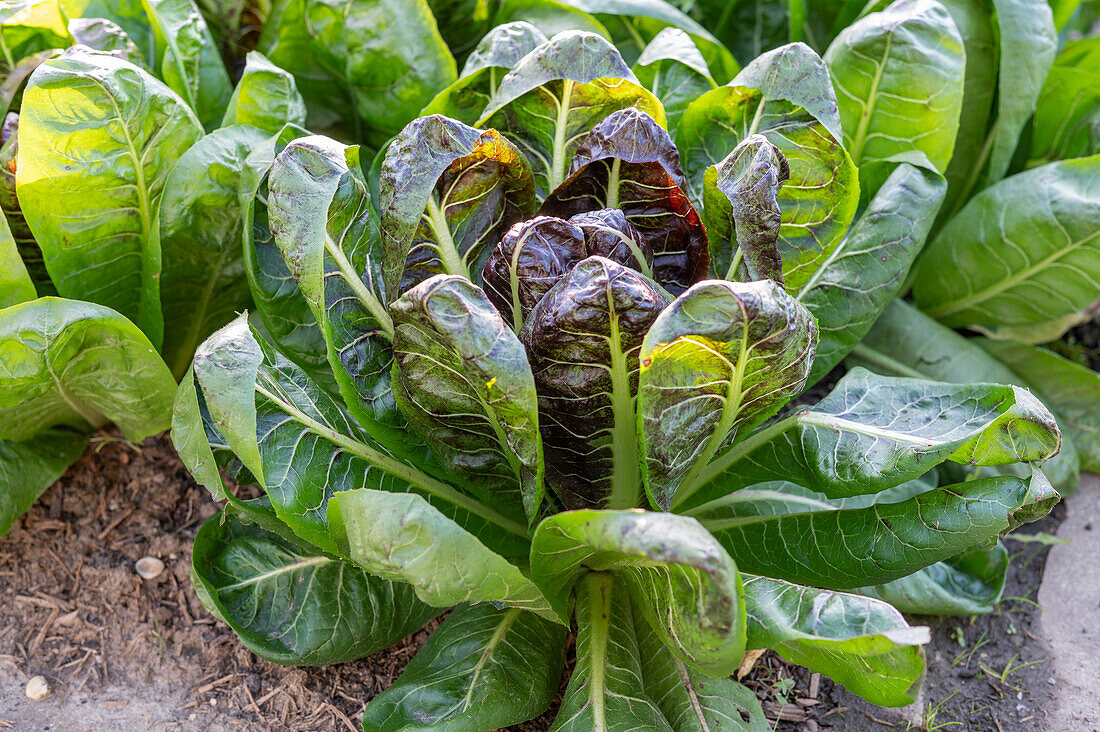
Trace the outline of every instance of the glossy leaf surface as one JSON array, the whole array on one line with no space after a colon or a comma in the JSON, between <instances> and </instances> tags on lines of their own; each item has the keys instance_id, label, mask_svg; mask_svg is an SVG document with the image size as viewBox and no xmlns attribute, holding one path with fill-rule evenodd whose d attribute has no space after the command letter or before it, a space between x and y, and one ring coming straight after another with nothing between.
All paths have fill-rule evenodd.
<instances>
[{"instance_id":1,"label":"glossy leaf surface","mask_svg":"<svg viewBox=\"0 0 1100 732\"><path fill-rule=\"evenodd\" d=\"M641 362L638 391L638 431L644 447L644 476L651 503L667 511L681 483L691 484L718 451L773 414L804 387L816 345L816 326L810 313L773 282L732 283L721 281L707 281L693 286L660 314L646 335L638 356Z\"/></svg>"},{"instance_id":2,"label":"glossy leaf surface","mask_svg":"<svg viewBox=\"0 0 1100 732\"><path fill-rule=\"evenodd\" d=\"M84 435L63 429L49 429L38 433L31 439L23 441L0 439L0 536L4 536L11 527L58 478L79 458L88 440Z\"/></svg>"},{"instance_id":3,"label":"glossy leaf surface","mask_svg":"<svg viewBox=\"0 0 1100 732\"><path fill-rule=\"evenodd\" d=\"M11 233L6 218L0 215L0 309L28 300L36 298L36 288L22 260L15 240Z\"/></svg>"},{"instance_id":4,"label":"glossy leaf surface","mask_svg":"<svg viewBox=\"0 0 1100 732\"><path fill-rule=\"evenodd\" d=\"M287 124L304 125L306 120L306 107L293 76L272 63L258 51L252 51L247 55L244 71L228 102L221 126L248 125L261 129L270 135L278 133Z\"/></svg>"}]
</instances>

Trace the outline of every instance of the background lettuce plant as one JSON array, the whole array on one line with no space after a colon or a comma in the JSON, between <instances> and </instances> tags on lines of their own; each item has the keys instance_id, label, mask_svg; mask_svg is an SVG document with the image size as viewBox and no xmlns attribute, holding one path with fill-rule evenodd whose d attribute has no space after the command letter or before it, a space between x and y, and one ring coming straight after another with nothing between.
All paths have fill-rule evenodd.
<instances>
[{"instance_id":1,"label":"background lettuce plant","mask_svg":"<svg viewBox=\"0 0 1100 732\"><path fill-rule=\"evenodd\" d=\"M201 344L176 396L172 438L189 469L226 507L201 528L194 548L193 581L205 605L259 655L283 663L318 664L347 660L384 647L452 609L396 683L366 706L364 729L494 729L537 716L550 704L561 679L569 625L576 622L577 660L554 729L766 729L757 701L730 678L748 649L772 648L882 705L912 702L922 676L926 629L910 627L889 600L984 608L999 595L997 536L1046 513L1059 496L1034 464L1055 455L1061 438L1050 412L1026 390L990 382L955 384L852 370L820 401L786 406L845 356L895 295L936 216L947 186L937 171L885 156L877 189L860 205L860 176L845 145L826 64L804 44L779 48L686 105L672 131L663 104L601 35L572 31L544 40L530 27L497 29L470 54L476 67L398 134L376 166L376 197L357 149L318 135L289 141L258 180L251 230L271 237L298 293L256 300L263 321L241 316ZM958 467L1020 463L1028 474L952 480ZM452 107L469 115L478 96L486 100L473 125L445 115ZM237 497L224 477L262 489L255 500Z\"/></svg>"}]
</instances>

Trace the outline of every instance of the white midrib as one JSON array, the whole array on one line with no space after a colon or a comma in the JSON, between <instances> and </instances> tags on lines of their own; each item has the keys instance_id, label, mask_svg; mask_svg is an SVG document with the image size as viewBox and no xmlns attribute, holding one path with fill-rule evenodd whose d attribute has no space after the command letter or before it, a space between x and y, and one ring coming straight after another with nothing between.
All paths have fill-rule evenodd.
<instances>
[{"instance_id":1,"label":"white midrib","mask_svg":"<svg viewBox=\"0 0 1100 732\"><path fill-rule=\"evenodd\" d=\"M613 460L611 490L608 499L608 507L614 509L635 508L639 495L639 470L634 402L631 394L626 355L622 352L620 327L609 286L608 293L610 320L609 346L611 357L610 361L611 395L613 424L612 433L612 454Z\"/></svg>"},{"instance_id":2,"label":"white midrib","mask_svg":"<svg viewBox=\"0 0 1100 732\"><path fill-rule=\"evenodd\" d=\"M510 284L512 299L513 331L518 335L522 329L523 323L523 311L520 299L519 287L520 285L518 273L519 261L524 244L523 240L517 244L512 254L510 274Z\"/></svg>"},{"instance_id":3,"label":"white midrib","mask_svg":"<svg viewBox=\"0 0 1100 732\"><path fill-rule=\"evenodd\" d=\"M473 695L478 688L478 682L485 667L503 638L518 617L522 609L512 608L505 613L487 644L478 662L474 668L468 683L469 687L461 706L463 710L468 709L472 703Z\"/></svg>"},{"instance_id":4,"label":"white midrib","mask_svg":"<svg viewBox=\"0 0 1100 732\"><path fill-rule=\"evenodd\" d=\"M591 670L591 680L589 686L589 699L593 712L593 732L607 732L605 702L604 698L607 649L607 643L610 621L611 586L605 583L598 574L590 574L587 579L589 598L589 620L591 640L588 654Z\"/></svg>"},{"instance_id":5,"label":"white midrib","mask_svg":"<svg viewBox=\"0 0 1100 732\"><path fill-rule=\"evenodd\" d=\"M673 659L682 682L687 693L694 713L699 724L699 729L703 732L710 732L711 728L706 719L695 688L685 665L680 659L674 657Z\"/></svg>"},{"instance_id":6,"label":"white midrib","mask_svg":"<svg viewBox=\"0 0 1100 732\"><path fill-rule=\"evenodd\" d=\"M325 250L333 260L340 271L342 276L354 292L356 296L380 326L388 340L392 341L394 337L394 326L391 317L384 307L355 272L354 268L342 250L326 231L325 238ZM325 299L322 294L319 306L323 308ZM322 293L324 286L323 281L324 275L322 271Z\"/></svg>"},{"instance_id":7,"label":"white midrib","mask_svg":"<svg viewBox=\"0 0 1100 732\"><path fill-rule=\"evenodd\" d=\"M863 109L859 124L852 143L851 155L852 161L858 166L862 159L862 153L871 118L874 112L878 91L882 76L892 48L893 34L886 34L886 44L881 62L876 64L876 69L869 92L867 104Z\"/></svg>"},{"instance_id":8,"label":"white midrib","mask_svg":"<svg viewBox=\"0 0 1100 732\"><path fill-rule=\"evenodd\" d=\"M563 92L558 108L557 116L555 121L554 140L551 161L552 168L550 172L549 187L551 191L560 186L565 176L566 150L566 138L568 122L570 101L574 82L566 78L563 82Z\"/></svg>"},{"instance_id":9,"label":"white midrib","mask_svg":"<svg viewBox=\"0 0 1100 732\"><path fill-rule=\"evenodd\" d=\"M230 591L240 589L265 582L281 575L296 572L310 567L334 562L334 560L322 556L299 561L274 570L257 575L245 580L217 588L219 594Z\"/></svg>"}]
</instances>

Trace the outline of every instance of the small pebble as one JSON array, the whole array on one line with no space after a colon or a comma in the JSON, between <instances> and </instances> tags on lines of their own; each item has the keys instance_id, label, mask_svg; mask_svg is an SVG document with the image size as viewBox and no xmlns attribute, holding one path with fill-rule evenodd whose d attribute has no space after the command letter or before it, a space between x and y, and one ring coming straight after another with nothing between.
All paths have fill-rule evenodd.
<instances>
[{"instance_id":1,"label":"small pebble","mask_svg":"<svg viewBox=\"0 0 1100 732\"><path fill-rule=\"evenodd\" d=\"M806 721L805 726L806 732L818 732L819 728L818 724L815 720L811 719Z\"/></svg>"},{"instance_id":2,"label":"small pebble","mask_svg":"<svg viewBox=\"0 0 1100 732\"><path fill-rule=\"evenodd\" d=\"M1056 685L1056 681L1053 677L1049 677L1047 681L1051 686L1055 686Z\"/></svg>"},{"instance_id":3,"label":"small pebble","mask_svg":"<svg viewBox=\"0 0 1100 732\"><path fill-rule=\"evenodd\" d=\"M50 689L46 680L43 676L38 675L31 678L28 682L25 691L26 696L33 701L40 701L50 694Z\"/></svg>"},{"instance_id":4,"label":"small pebble","mask_svg":"<svg viewBox=\"0 0 1100 732\"><path fill-rule=\"evenodd\" d=\"M138 560L135 564L135 570L144 580L151 580L156 578L164 571L165 565L160 559L151 556L147 556Z\"/></svg>"}]
</instances>

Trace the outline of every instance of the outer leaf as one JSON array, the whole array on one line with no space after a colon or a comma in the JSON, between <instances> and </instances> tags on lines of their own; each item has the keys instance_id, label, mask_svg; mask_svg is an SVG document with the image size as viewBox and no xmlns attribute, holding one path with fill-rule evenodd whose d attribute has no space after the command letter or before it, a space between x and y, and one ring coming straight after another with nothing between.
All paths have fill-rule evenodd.
<instances>
[{"instance_id":1,"label":"outer leaf","mask_svg":"<svg viewBox=\"0 0 1100 732\"><path fill-rule=\"evenodd\" d=\"M33 438L39 431L59 424L85 429L113 421L131 441L139 441L168 427L176 382L143 333L118 313L97 304L48 297L18 304L3 310L0 320L0 439L24 440Z\"/></svg>"},{"instance_id":2,"label":"outer leaf","mask_svg":"<svg viewBox=\"0 0 1100 732\"><path fill-rule=\"evenodd\" d=\"M409 290L391 306L395 326L393 379L395 399L413 427L426 439L445 466L465 476L494 483L503 481L506 494L512 494L515 483L521 486L524 509L530 523L535 520L543 500L542 449L535 384L523 345L479 288L461 277L438 275Z\"/></svg>"},{"instance_id":3,"label":"outer leaf","mask_svg":"<svg viewBox=\"0 0 1100 732\"><path fill-rule=\"evenodd\" d=\"M16 0L7 2L0 10L0 73L7 75L19 65L20 60L47 50L65 47L70 44L64 18L57 3L53 1Z\"/></svg>"},{"instance_id":4,"label":"outer leaf","mask_svg":"<svg viewBox=\"0 0 1100 732\"><path fill-rule=\"evenodd\" d=\"M250 300L240 244L243 234L243 222L238 195L243 163L256 146L263 145L266 135L254 127L234 126L221 129L201 139L181 157L168 176L159 210L159 235L163 254L160 279L165 328L164 358L178 377L186 370L196 347L211 333L249 305Z\"/></svg>"},{"instance_id":5,"label":"outer leaf","mask_svg":"<svg viewBox=\"0 0 1100 732\"><path fill-rule=\"evenodd\" d=\"M788 46L766 54L742 71L731 85L708 92L691 104L682 117L676 138L687 177L689 195L696 201L704 200L708 207L715 193L716 172L706 170L726 157L744 139L758 132L774 144L789 162L790 178L777 193L781 217L779 247L784 265L784 279L790 293L798 290L840 242L853 219L859 199L857 171L840 140L830 130L838 128L832 91L823 62L806 47ZM717 226L711 211L703 211L709 229Z\"/></svg>"},{"instance_id":6,"label":"outer leaf","mask_svg":"<svg viewBox=\"0 0 1100 732\"><path fill-rule=\"evenodd\" d=\"M883 310L900 291L910 267L923 246L947 190L944 180L932 171L903 163L887 178L862 215L839 245L795 294L796 299L813 312L820 330L820 339L809 380L812 384L829 372L866 334ZM974 376L983 381L999 381L983 376Z\"/></svg>"},{"instance_id":7,"label":"outer leaf","mask_svg":"<svg viewBox=\"0 0 1100 732\"><path fill-rule=\"evenodd\" d=\"M987 383L1020 384L1027 386L1020 377L971 341L935 321L901 300L892 301L861 343L852 350L849 360L885 375L910 377L957 383L966 383L976 379ZM1079 479L1079 458L1073 442L1066 432L1059 453L1044 463L1043 470L1059 493L1066 497L1076 489ZM1023 477L1029 473L1025 466L1002 465L993 470L985 468L982 473L1005 472ZM1060 426L1065 420L1056 414Z\"/></svg>"},{"instance_id":8,"label":"outer leaf","mask_svg":"<svg viewBox=\"0 0 1100 732\"><path fill-rule=\"evenodd\" d=\"M1053 417L1035 397L1020 387L985 384L948 384L916 379L880 377L863 369L853 369L839 382L833 392L813 408L792 415L756 432L722 453L703 470L694 485L682 487L674 506L702 489L692 503L724 495L740 487L769 480L788 480L835 498L878 492L920 476L944 460L973 465L994 465L1047 459L1057 452L1061 438Z\"/></svg>"},{"instance_id":9,"label":"outer leaf","mask_svg":"<svg viewBox=\"0 0 1100 732\"><path fill-rule=\"evenodd\" d=\"M636 623L635 628L637 636L645 691L654 701L675 732L768 732L772 729L754 693L728 677L714 678L688 667L665 648L661 640L647 623Z\"/></svg>"},{"instance_id":10,"label":"outer leaf","mask_svg":"<svg viewBox=\"0 0 1100 732\"><path fill-rule=\"evenodd\" d=\"M697 0L693 7L704 23L733 53L739 61L747 64L762 54L792 39L796 32L789 17L793 4L782 0L740 0L730 3L720 0Z\"/></svg>"},{"instance_id":11,"label":"outer leaf","mask_svg":"<svg viewBox=\"0 0 1100 732\"><path fill-rule=\"evenodd\" d=\"M976 548L952 559L929 566L913 574L883 585L861 588L856 592L883 600L903 612L927 615L948 615L967 616L992 612L1001 598L1009 565L1008 552L1000 542L993 549Z\"/></svg>"},{"instance_id":12,"label":"outer leaf","mask_svg":"<svg viewBox=\"0 0 1100 732\"><path fill-rule=\"evenodd\" d=\"M1042 400L1057 414L1059 424L1071 439L1080 457L1082 470L1100 473L1100 375L1090 369L1072 362L1046 349L1029 347L1009 342L981 339L978 344L1014 371L1020 378L1033 385Z\"/></svg>"},{"instance_id":13,"label":"outer leaf","mask_svg":"<svg viewBox=\"0 0 1100 732\"><path fill-rule=\"evenodd\" d=\"M428 0L428 5L439 27L440 33L456 57L461 58L472 49L491 27L496 3L492 0Z\"/></svg>"},{"instance_id":14,"label":"outer leaf","mask_svg":"<svg viewBox=\"0 0 1100 732\"><path fill-rule=\"evenodd\" d=\"M657 96L665 110L669 129L675 131L682 113L692 101L703 93L716 87L705 60L689 35L678 28L668 27L659 32L645 48L632 68L642 85Z\"/></svg>"},{"instance_id":15,"label":"outer leaf","mask_svg":"<svg viewBox=\"0 0 1100 732\"><path fill-rule=\"evenodd\" d=\"M902 706L914 702L923 677L924 661L919 646L930 641L928 627L910 627L898 611L885 602L855 595L803 587L767 577L746 577L745 584L750 648L773 648L788 660L828 675L872 703L887 706Z\"/></svg>"},{"instance_id":16,"label":"outer leaf","mask_svg":"<svg viewBox=\"0 0 1100 732\"><path fill-rule=\"evenodd\" d=\"M576 645L577 663L565 692L565 696L551 732L588 732L593 729L611 732L629 732L633 730L674 732L660 710L644 691L641 662L630 599L626 589L607 573L589 573L578 582L576 610L578 629Z\"/></svg>"},{"instance_id":17,"label":"outer leaf","mask_svg":"<svg viewBox=\"0 0 1100 732\"><path fill-rule=\"evenodd\" d=\"M0 309L28 300L32 300L37 296L34 284L20 256L19 250L8 226L6 218L0 215Z\"/></svg>"},{"instance_id":18,"label":"outer leaf","mask_svg":"<svg viewBox=\"0 0 1100 732\"><path fill-rule=\"evenodd\" d=\"M842 31L826 50L825 59L832 77L844 133L844 141L856 165L861 167L860 184L866 199L874 194L878 186L862 169L866 163L889 160L898 154L921 152L941 174L947 169L956 140L963 97L965 57L963 42L949 13L936 0L898 0L881 12L868 15Z\"/></svg>"},{"instance_id":19,"label":"outer leaf","mask_svg":"<svg viewBox=\"0 0 1100 732\"><path fill-rule=\"evenodd\" d=\"M479 283L481 270L492 246L512 224L529 218L535 209L534 184L530 167L518 149L493 130L480 132L454 120L435 115L416 119L390 144L380 175L380 210L383 244L383 273L388 300L392 301L409 288L436 273L458 275Z\"/></svg>"},{"instance_id":20,"label":"outer leaf","mask_svg":"<svg viewBox=\"0 0 1100 732\"><path fill-rule=\"evenodd\" d=\"M153 30L157 48L159 76L193 108L200 121L208 131L217 128L233 90L217 46L202 16L192 0L141 0Z\"/></svg>"},{"instance_id":21,"label":"outer leaf","mask_svg":"<svg viewBox=\"0 0 1100 732\"><path fill-rule=\"evenodd\" d=\"M870 507L744 518L724 518L721 498L693 512L745 571L818 587L848 589L893 581L980 544L991 541L1004 532L1045 515L1061 497L1037 470L1030 481L1008 476L982 478L929 491L895 503L874 504Z\"/></svg>"},{"instance_id":22,"label":"outer leaf","mask_svg":"<svg viewBox=\"0 0 1100 732\"><path fill-rule=\"evenodd\" d=\"M395 328L384 304L387 300L381 276L381 247L372 220L370 196L362 176L357 147L347 147L329 138L313 136L292 141L276 158L269 179L268 212L273 238L323 334L329 364L346 406L367 431L388 442L398 444L408 438L402 431L405 423L391 392L389 372L393 361L390 345Z\"/></svg>"},{"instance_id":23,"label":"outer leaf","mask_svg":"<svg viewBox=\"0 0 1100 732\"><path fill-rule=\"evenodd\" d=\"M254 126L270 134L276 134L287 124L304 125L306 118L306 106L292 75L272 63L258 51L252 51L247 54L245 69L228 102L222 125L227 126L237 124Z\"/></svg>"},{"instance_id":24,"label":"outer leaf","mask_svg":"<svg viewBox=\"0 0 1100 732\"><path fill-rule=\"evenodd\" d=\"M208 338L196 353L194 370L213 427L259 485L265 489L277 516L301 538L332 553L338 549L328 532L328 502L336 492L355 489L418 490L438 501L442 509L504 551L522 552L526 536L524 525L480 504L455 489L392 455L399 455L431 470L432 462L421 446L397 444L380 446L320 388L306 374L255 337L243 316ZM495 525L492 532L486 530L486 521Z\"/></svg>"},{"instance_id":25,"label":"outer leaf","mask_svg":"<svg viewBox=\"0 0 1100 732\"><path fill-rule=\"evenodd\" d=\"M653 278L676 295L707 276L708 266L706 232L697 212L682 190L685 183L677 151L666 131L649 115L632 108L612 113L594 127L577 149L569 169L569 177L548 196L539 212L567 218L598 209L620 209L630 223L642 233L653 253L653 271L642 273Z\"/></svg>"},{"instance_id":26,"label":"outer leaf","mask_svg":"<svg viewBox=\"0 0 1100 732\"><path fill-rule=\"evenodd\" d=\"M781 151L762 135L754 134L743 139L731 153L714 167L714 186L722 196L706 193L707 218L711 225L712 257L715 272L724 279L773 280L781 286L784 282L782 261L777 244L780 235L781 213L778 198L780 188L790 177L789 166ZM711 174L709 169L706 180L710 182Z\"/></svg>"},{"instance_id":27,"label":"outer leaf","mask_svg":"<svg viewBox=\"0 0 1100 732\"><path fill-rule=\"evenodd\" d=\"M1100 150L1100 92L1100 74L1087 69L1055 65L1048 76L1038 101L1032 133L1028 168L1053 161L1098 154Z\"/></svg>"},{"instance_id":28,"label":"outer leaf","mask_svg":"<svg viewBox=\"0 0 1100 732\"><path fill-rule=\"evenodd\" d=\"M21 153L16 177L20 204L45 258L51 277L62 296L102 303L131 319L159 346L162 335L159 289L161 255L156 214L169 170L202 133L193 114L172 91L144 71L113 56L77 51L39 65L24 95L19 136ZM69 111L63 118L56 115L58 107ZM113 256L104 259L103 248L109 248ZM56 215L58 209L68 212L64 218Z\"/></svg>"},{"instance_id":29,"label":"outer leaf","mask_svg":"<svg viewBox=\"0 0 1100 732\"><path fill-rule=\"evenodd\" d=\"M661 126L665 123L663 110L658 99L636 83L637 79L614 47L600 36L589 32L571 31L558 34L523 58L502 80L479 120L479 126L492 126L504 133L522 150L531 162L536 184L544 195L555 189L564 181L572 159L583 137L601 120L612 112L632 107L653 117Z\"/></svg>"},{"instance_id":30,"label":"outer leaf","mask_svg":"<svg viewBox=\"0 0 1100 732\"><path fill-rule=\"evenodd\" d=\"M293 665L325 665L359 658L386 647L424 626L439 611L419 601L408 586L379 579L348 563L244 522L231 506L206 521L195 538L191 577L196 591L206 608L226 623L249 649L266 660Z\"/></svg>"},{"instance_id":31,"label":"outer leaf","mask_svg":"<svg viewBox=\"0 0 1100 732\"><path fill-rule=\"evenodd\" d=\"M139 49L144 60L143 66L150 70L157 65L158 54L154 37L154 32L141 0L59 0L60 5L67 18L106 18L118 25Z\"/></svg>"},{"instance_id":32,"label":"outer leaf","mask_svg":"<svg viewBox=\"0 0 1100 732\"><path fill-rule=\"evenodd\" d=\"M651 503L667 511L680 484L692 485L699 473L722 448L773 414L804 387L816 345L816 327L812 315L772 281L741 283L710 281L694 285L660 314L647 333L639 354L638 431L644 450L643 474Z\"/></svg>"},{"instance_id":33,"label":"outer leaf","mask_svg":"<svg viewBox=\"0 0 1100 732\"><path fill-rule=\"evenodd\" d=\"M425 0L280 0L266 20L258 48L275 64L293 74L309 108L309 127L322 128L339 121L356 139L378 144L400 130L436 93L456 79L455 62L439 34L436 23Z\"/></svg>"},{"instance_id":34,"label":"outer leaf","mask_svg":"<svg viewBox=\"0 0 1100 732\"><path fill-rule=\"evenodd\" d=\"M692 518L637 510L615 511L581 510L555 514L542 522L535 533L531 553L531 575L560 617L568 619L568 600L578 577L587 569L613 572L627 587L643 617L673 654L688 664L716 677L735 672L744 654L743 604L738 569L724 549Z\"/></svg>"},{"instance_id":35,"label":"outer leaf","mask_svg":"<svg viewBox=\"0 0 1100 732\"><path fill-rule=\"evenodd\" d=\"M484 603L455 608L400 675L387 689L370 701L364 713L363 727L384 732L401 730L494 729L525 721L546 711L558 689L564 665L567 629L519 608L499 609Z\"/></svg>"},{"instance_id":36,"label":"outer leaf","mask_svg":"<svg viewBox=\"0 0 1100 732\"><path fill-rule=\"evenodd\" d=\"M119 25L106 18L74 18L68 21L68 31L75 42L95 50L109 53L139 66L144 66L145 61L141 51L134 42Z\"/></svg>"},{"instance_id":37,"label":"outer leaf","mask_svg":"<svg viewBox=\"0 0 1100 732\"><path fill-rule=\"evenodd\" d=\"M520 570L418 495L362 489L338 493L329 504L329 520L336 543L346 555L373 575L410 584L420 599L438 608L464 602L492 602L531 611L551 620L557 619L540 591Z\"/></svg>"},{"instance_id":38,"label":"outer leaf","mask_svg":"<svg viewBox=\"0 0 1100 732\"><path fill-rule=\"evenodd\" d=\"M0 439L0 536L4 535L18 519L80 456L83 451L87 441L84 435L62 429L48 429L25 441Z\"/></svg>"},{"instance_id":39,"label":"outer leaf","mask_svg":"<svg viewBox=\"0 0 1100 732\"><path fill-rule=\"evenodd\" d=\"M547 483L568 508L605 505L610 508L636 507L641 497L635 411L638 374L638 353L645 333L671 299L656 283L603 257L591 257L576 265L538 304L528 318L520 337L527 349L539 397L540 423L547 464Z\"/></svg>"},{"instance_id":40,"label":"outer leaf","mask_svg":"<svg viewBox=\"0 0 1100 732\"><path fill-rule=\"evenodd\" d=\"M997 118L986 141L989 146L989 163L982 182L981 189L1000 180L1008 169L1019 140L1020 133L1036 109L1037 100L1055 57L1058 45L1050 5L1042 0L991 0L995 11L999 42L1000 60L997 97Z\"/></svg>"},{"instance_id":41,"label":"outer leaf","mask_svg":"<svg viewBox=\"0 0 1100 732\"><path fill-rule=\"evenodd\" d=\"M467 59L457 81L444 89L421 111L421 116L440 114L470 125L475 124L499 85L505 74L527 54L549 39L534 25L524 21L515 21L498 25L482 38L479 44Z\"/></svg>"},{"instance_id":42,"label":"outer leaf","mask_svg":"<svg viewBox=\"0 0 1100 732\"><path fill-rule=\"evenodd\" d=\"M326 344L315 317L288 268L276 244L270 227L268 206L269 190L269 175L275 157L295 138L307 135L306 131L289 126L256 148L246 160L241 175L239 195L243 221L243 250L247 277L253 300L267 335L282 354L307 371L313 379L324 385L329 384L333 375L327 356Z\"/></svg>"},{"instance_id":43,"label":"outer leaf","mask_svg":"<svg viewBox=\"0 0 1100 732\"><path fill-rule=\"evenodd\" d=\"M918 307L951 327L968 326L993 334L1008 328L1017 333L1031 326L1057 321L1052 331L1033 334L1036 342L1051 340L1085 317L1083 311L1097 298L1096 283L1100 277L1100 232L1095 223L1100 217L1100 155L1089 158L1054 163L1005 179L974 197L929 246L917 268L912 291Z\"/></svg>"},{"instance_id":44,"label":"outer leaf","mask_svg":"<svg viewBox=\"0 0 1100 732\"><path fill-rule=\"evenodd\" d=\"M47 272L42 252L30 230L20 207L16 189L16 177L18 149L18 114L8 113L0 130L0 207L8 229L14 240L17 251L37 292L42 296L55 295L57 292Z\"/></svg>"},{"instance_id":45,"label":"outer leaf","mask_svg":"<svg viewBox=\"0 0 1100 732\"><path fill-rule=\"evenodd\" d=\"M501 0L494 22L500 23L509 22L528 22L538 28L540 32L549 37L567 30L580 30L596 33L610 40L612 36L605 26L592 15L572 6L561 0Z\"/></svg>"}]
</instances>

